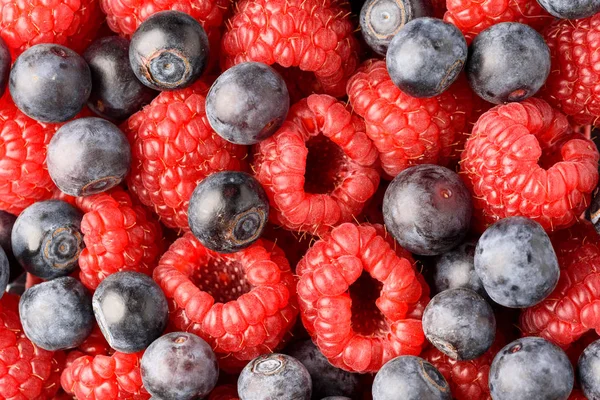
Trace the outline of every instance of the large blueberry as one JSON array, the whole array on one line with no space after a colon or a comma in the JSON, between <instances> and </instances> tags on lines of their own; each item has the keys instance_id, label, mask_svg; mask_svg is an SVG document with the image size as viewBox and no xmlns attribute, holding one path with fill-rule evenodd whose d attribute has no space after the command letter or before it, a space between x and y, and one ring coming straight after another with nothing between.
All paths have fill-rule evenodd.
<instances>
[{"instance_id":1,"label":"large blueberry","mask_svg":"<svg viewBox=\"0 0 600 400\"><path fill-rule=\"evenodd\" d=\"M577 366L577 371L579 382L584 393L587 398L595 400L600 399L600 339L590 343L580 356Z\"/></svg>"},{"instance_id":2,"label":"large blueberry","mask_svg":"<svg viewBox=\"0 0 600 400\"><path fill-rule=\"evenodd\" d=\"M540 5L553 16L562 19L581 19L590 17L600 12L600 0L537 0Z\"/></svg>"},{"instance_id":3,"label":"large blueberry","mask_svg":"<svg viewBox=\"0 0 600 400\"><path fill-rule=\"evenodd\" d=\"M475 291L482 296L487 297L485 290L481 281L474 268L474 258L477 240L469 240L464 243L445 253L437 257L433 261L433 285L436 292L438 293L448 289L463 287L468 288Z\"/></svg>"},{"instance_id":4,"label":"large blueberry","mask_svg":"<svg viewBox=\"0 0 600 400\"><path fill-rule=\"evenodd\" d=\"M12 230L17 218L16 216L5 211L0 210L0 246L4 251L10 266L10 276L9 281L11 282L18 278L23 272L23 270L13 254L11 240Z\"/></svg>"},{"instance_id":5,"label":"large blueberry","mask_svg":"<svg viewBox=\"0 0 600 400\"><path fill-rule=\"evenodd\" d=\"M8 259L3 249L0 247L0 297L1 299L8 285L10 276L10 268Z\"/></svg>"},{"instance_id":6,"label":"large blueberry","mask_svg":"<svg viewBox=\"0 0 600 400\"><path fill-rule=\"evenodd\" d=\"M6 87L8 83L10 70L11 66L11 57L10 52L6 43L1 37L0 40L0 98L4 94Z\"/></svg>"}]
</instances>

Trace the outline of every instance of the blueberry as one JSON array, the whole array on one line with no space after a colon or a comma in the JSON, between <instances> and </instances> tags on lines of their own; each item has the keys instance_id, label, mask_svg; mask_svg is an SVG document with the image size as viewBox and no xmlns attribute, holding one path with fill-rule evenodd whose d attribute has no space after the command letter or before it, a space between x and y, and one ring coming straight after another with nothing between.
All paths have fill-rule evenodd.
<instances>
[{"instance_id":1,"label":"blueberry","mask_svg":"<svg viewBox=\"0 0 600 400\"><path fill-rule=\"evenodd\" d=\"M491 365L489 375L489 386L493 400L567 400L572 390L574 382L574 374L572 366L566 354L557 346L540 337L525 337L512 342L503 348L495 357Z\"/></svg>"},{"instance_id":2,"label":"blueberry","mask_svg":"<svg viewBox=\"0 0 600 400\"><path fill-rule=\"evenodd\" d=\"M158 93L142 84L133 73L129 59L129 40L118 36L100 38L90 45L83 55L91 70L92 90L87 104L90 109L98 115L114 121L120 121L125 119L142 108L145 104L149 104Z\"/></svg>"},{"instance_id":3,"label":"blueberry","mask_svg":"<svg viewBox=\"0 0 600 400\"><path fill-rule=\"evenodd\" d=\"M11 238L12 230L17 218L16 216L5 211L0 210L0 246L4 251L9 263L10 269L10 276L9 281L11 282L18 278L23 272L23 270L14 256L12 251Z\"/></svg>"},{"instance_id":4,"label":"blueberry","mask_svg":"<svg viewBox=\"0 0 600 400\"><path fill-rule=\"evenodd\" d=\"M134 353L145 349L163 333L168 321L168 305L164 294L160 288L149 276L136 272L126 271L112 274L103 280L97 288L93 296L92 303L95 317L103 334L111 348L124 353Z\"/></svg>"},{"instance_id":5,"label":"blueberry","mask_svg":"<svg viewBox=\"0 0 600 400\"><path fill-rule=\"evenodd\" d=\"M11 240L13 252L16 258L26 271L43 279L52 279L69 274L78 267L78 258L84 247L83 236L80 230L80 226L83 215L79 210L67 203L59 200L48 200L35 203L24 210L17 219L12 230Z\"/></svg>"},{"instance_id":6,"label":"blueberry","mask_svg":"<svg viewBox=\"0 0 600 400\"><path fill-rule=\"evenodd\" d=\"M326 397L321 399L322 400L351 400L351 398L343 396L330 396Z\"/></svg>"},{"instance_id":7,"label":"blueberry","mask_svg":"<svg viewBox=\"0 0 600 400\"><path fill-rule=\"evenodd\" d=\"M0 98L4 94L6 87L8 83L10 70L11 66L11 57L10 52L6 43L1 37L0 40Z\"/></svg>"},{"instance_id":8,"label":"blueberry","mask_svg":"<svg viewBox=\"0 0 600 400\"><path fill-rule=\"evenodd\" d=\"M159 11L147 19L141 24L132 37L129 49L129 60L134 73L143 84L155 90L174 90L189 86L199 78L207 65L209 53L209 45L208 38L203 28L198 21L182 11Z\"/></svg>"},{"instance_id":9,"label":"blueberry","mask_svg":"<svg viewBox=\"0 0 600 400\"><path fill-rule=\"evenodd\" d=\"M586 219L590 221L595 227L596 231L600 233L600 192L597 188L590 205L586 211L585 215Z\"/></svg>"},{"instance_id":10,"label":"blueberry","mask_svg":"<svg viewBox=\"0 0 600 400\"><path fill-rule=\"evenodd\" d=\"M363 5L360 11L360 19L359 19L362 36L371 49L380 55L385 56L389 45L395 35L410 21L416 18L430 16L433 14L431 0L367 0Z\"/></svg>"},{"instance_id":11,"label":"blueberry","mask_svg":"<svg viewBox=\"0 0 600 400\"><path fill-rule=\"evenodd\" d=\"M287 353L302 363L310 374L312 382L312 388L313 398L318 398L330 396L338 396L357 397L359 390L359 375L348 372L332 366L321 352L310 339L307 339L293 344L288 350Z\"/></svg>"},{"instance_id":12,"label":"blueberry","mask_svg":"<svg viewBox=\"0 0 600 400\"><path fill-rule=\"evenodd\" d=\"M580 356L577 366L579 382L584 393L587 398L595 400L600 399L600 374L597 372L600 371L600 339L590 343Z\"/></svg>"},{"instance_id":13,"label":"blueberry","mask_svg":"<svg viewBox=\"0 0 600 400\"><path fill-rule=\"evenodd\" d=\"M517 308L531 307L545 299L553 290L557 284L560 272L557 257L548 236L539 223L524 217L510 217L501 220L489 227L480 238L477 245L474 259L475 269L482 282L487 293L493 301L506 307Z\"/></svg>"},{"instance_id":14,"label":"blueberry","mask_svg":"<svg viewBox=\"0 0 600 400\"><path fill-rule=\"evenodd\" d=\"M162 400L189 400L206 397L216 385L219 375L219 369L217 359L210 345L194 334L183 332L174 332L165 335L154 341L145 351L141 361L141 375L144 388L153 396Z\"/></svg>"},{"instance_id":15,"label":"blueberry","mask_svg":"<svg viewBox=\"0 0 600 400\"><path fill-rule=\"evenodd\" d=\"M433 278L434 287L437 293L447 290L461 287L468 288L475 291L485 298L487 294L480 279L475 270L474 265L474 256L477 241L473 240L468 241L441 255L435 258L433 262Z\"/></svg>"},{"instance_id":16,"label":"blueberry","mask_svg":"<svg viewBox=\"0 0 600 400\"><path fill-rule=\"evenodd\" d=\"M125 177L129 170L131 159L131 152L128 140L118 127L106 120L94 117L75 119L62 126L51 139L48 148L47 159L48 171L52 179L61 191L72 196L85 196L103 192L119 184Z\"/></svg>"},{"instance_id":17,"label":"blueberry","mask_svg":"<svg viewBox=\"0 0 600 400\"><path fill-rule=\"evenodd\" d=\"M9 84L10 93L15 104L23 113L38 121L45 122L65 122L76 116L82 109L90 96L92 84L90 70L84 59L75 52L63 46L52 44L38 44L28 49L17 58L10 73Z\"/></svg>"},{"instance_id":18,"label":"blueberry","mask_svg":"<svg viewBox=\"0 0 600 400\"><path fill-rule=\"evenodd\" d=\"M257 180L252 176L243 172L226 171L212 174L200 182L194 191L189 203L188 218L190 229L202 244L209 249L222 253L232 253L248 247L259 238L268 221L269 209L269 203L265 191Z\"/></svg>"},{"instance_id":19,"label":"blueberry","mask_svg":"<svg viewBox=\"0 0 600 400\"><path fill-rule=\"evenodd\" d=\"M372 389L373 400L451 400L452 396L450 392L450 388L447 382L440 372L432 365L428 362L418 357L412 356L401 356L388 361L376 374Z\"/></svg>"},{"instance_id":20,"label":"blueberry","mask_svg":"<svg viewBox=\"0 0 600 400\"><path fill-rule=\"evenodd\" d=\"M241 400L269 400L273 399L284 400L310 400L312 389L311 377L302 363L290 356L276 353L272 353L259 356L246 365L242 371L238 379L238 392Z\"/></svg>"},{"instance_id":21,"label":"blueberry","mask_svg":"<svg viewBox=\"0 0 600 400\"><path fill-rule=\"evenodd\" d=\"M427 98L437 96L444 92L458 77L467 59L468 50L466 41L461 31L454 25L435 18L417 18L407 23L394 37L390 43L387 51L386 62L388 72L395 85L408 95L419 98Z\"/></svg>"},{"instance_id":22,"label":"blueberry","mask_svg":"<svg viewBox=\"0 0 600 400\"><path fill-rule=\"evenodd\" d=\"M461 243L469 230L472 212L471 194L457 174L446 168L434 165L419 165L408 168L397 175L387 188L383 202L383 214L386 227L401 246L413 253L421 255L439 255L451 249Z\"/></svg>"},{"instance_id":23,"label":"blueberry","mask_svg":"<svg viewBox=\"0 0 600 400\"><path fill-rule=\"evenodd\" d=\"M8 285L10 276L10 268L8 259L3 249L0 247L0 297L1 299Z\"/></svg>"},{"instance_id":24,"label":"blueberry","mask_svg":"<svg viewBox=\"0 0 600 400\"><path fill-rule=\"evenodd\" d=\"M511 22L495 24L477 35L470 47L466 70L468 80L475 93L485 100L495 104L510 102L521 101L534 95L544 84L550 72L550 51L543 37L532 28L523 24Z\"/></svg>"},{"instance_id":25,"label":"blueberry","mask_svg":"<svg viewBox=\"0 0 600 400\"><path fill-rule=\"evenodd\" d=\"M548 12L555 17L562 19L581 19L590 17L600 12L600 0L537 0L540 5Z\"/></svg>"},{"instance_id":26,"label":"blueberry","mask_svg":"<svg viewBox=\"0 0 600 400\"><path fill-rule=\"evenodd\" d=\"M73 348L79 346L89 336L93 329L94 321L90 296L84 286L77 280L71 277L61 277L50 281L39 283L26 290L19 301L19 313L25 335L37 346L50 351Z\"/></svg>"}]
</instances>

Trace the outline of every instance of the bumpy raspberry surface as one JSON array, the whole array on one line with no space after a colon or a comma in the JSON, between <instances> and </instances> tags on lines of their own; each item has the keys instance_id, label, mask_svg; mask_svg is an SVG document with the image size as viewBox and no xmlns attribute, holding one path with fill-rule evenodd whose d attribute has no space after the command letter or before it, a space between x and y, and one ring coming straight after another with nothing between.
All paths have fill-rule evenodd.
<instances>
[{"instance_id":1,"label":"bumpy raspberry surface","mask_svg":"<svg viewBox=\"0 0 600 400\"><path fill-rule=\"evenodd\" d=\"M477 122L461 156L461 173L465 182L473 194L474 216L477 226L480 230L499 219L517 215L525 216L537 221L549 232L573 225L590 202L590 195L598 181L598 151L593 143L582 135L572 131L566 118L541 99L529 99L521 103L513 103L495 107L483 115Z\"/></svg>"},{"instance_id":2,"label":"bumpy raspberry surface","mask_svg":"<svg viewBox=\"0 0 600 400\"><path fill-rule=\"evenodd\" d=\"M286 121L274 135L257 146L253 168L257 178L266 190L272 206L271 215L274 220L288 229L319 233L331 226L349 221L361 212L365 203L375 192L379 183L379 174L375 166L378 155L377 150L364 131L364 123L359 117L349 112L343 103L328 95L312 95L293 106L290 110Z\"/></svg>"},{"instance_id":3,"label":"bumpy raspberry surface","mask_svg":"<svg viewBox=\"0 0 600 400\"><path fill-rule=\"evenodd\" d=\"M170 303L170 320L175 329L191 332L203 338L212 346L220 360L221 366L230 369L237 368L259 355L273 351L278 347L295 322L297 314L297 308L294 290L295 282L289 264L282 251L275 244L261 239L245 250L230 254L220 254L204 248L191 233L187 233L177 240L163 256L153 275L155 280L163 290Z\"/></svg>"},{"instance_id":4,"label":"bumpy raspberry surface","mask_svg":"<svg viewBox=\"0 0 600 400\"><path fill-rule=\"evenodd\" d=\"M403 170L414 164L429 163L445 165L457 157L465 138L466 129L470 128L467 123L475 109L475 96L466 82L462 77L440 96L427 99L419 99L409 96L398 89L393 83L387 72L385 61L371 59L365 62L355 75L348 82L347 91L353 110L365 119L367 135L372 139L380 153L381 166L387 174L393 177Z\"/></svg>"},{"instance_id":5,"label":"bumpy raspberry surface","mask_svg":"<svg viewBox=\"0 0 600 400\"><path fill-rule=\"evenodd\" d=\"M385 362L399 355L418 355L425 343L421 322L423 289L422 284L409 259L400 257L390 245L389 241L377 232L373 226L363 226L347 223L335 228L321 240L315 243L298 265L296 273L300 276L297 289L303 324L321 351L334 366L353 372L377 372Z\"/></svg>"},{"instance_id":6,"label":"bumpy raspberry surface","mask_svg":"<svg viewBox=\"0 0 600 400\"><path fill-rule=\"evenodd\" d=\"M234 385L222 385L215 388L209 395L208 400L239 400L239 395L238 397L236 386Z\"/></svg>"},{"instance_id":7,"label":"bumpy raspberry surface","mask_svg":"<svg viewBox=\"0 0 600 400\"><path fill-rule=\"evenodd\" d=\"M347 2L340 0L243 0L236 4L236 11L228 23L228 28L223 37L222 48L223 66L227 68L245 61L258 61L269 65L276 64L284 68L297 67L303 71L314 73L314 82L304 81L304 85L316 92L329 94L333 96L344 96L346 81L358 65L357 42L353 35L354 26L349 18L350 12Z\"/></svg>"},{"instance_id":8,"label":"bumpy raspberry surface","mask_svg":"<svg viewBox=\"0 0 600 400\"><path fill-rule=\"evenodd\" d=\"M246 168L245 158L247 154L247 147L232 144L220 138L210 127L205 110L205 96L208 90L208 85L201 80L191 87L181 90L161 93L151 104L129 118L122 126L123 131L128 135L132 149L132 169L128 177L129 188L138 196L142 203L155 211L165 225L171 228L188 229L187 210L190 197L198 182L213 172L225 170L238 170Z\"/></svg>"}]
</instances>

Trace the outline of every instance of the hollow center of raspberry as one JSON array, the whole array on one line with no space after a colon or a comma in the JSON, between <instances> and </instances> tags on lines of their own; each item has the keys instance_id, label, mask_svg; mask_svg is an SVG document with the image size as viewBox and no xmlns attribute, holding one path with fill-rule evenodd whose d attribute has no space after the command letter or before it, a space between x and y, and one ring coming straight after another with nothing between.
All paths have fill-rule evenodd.
<instances>
[{"instance_id":1,"label":"hollow center of raspberry","mask_svg":"<svg viewBox=\"0 0 600 400\"><path fill-rule=\"evenodd\" d=\"M328 138L322 135L318 135L308 140L306 144L308 151L306 166L304 190L308 193L319 194L329 194L338 186L342 179L346 163L346 156L340 147L334 143Z\"/></svg>"},{"instance_id":2,"label":"hollow center of raspberry","mask_svg":"<svg viewBox=\"0 0 600 400\"><path fill-rule=\"evenodd\" d=\"M221 258L211 258L204 268L198 269L192 278L193 282L199 289L208 293L213 297L216 303L225 303L229 301L237 300L240 296L250 291L251 287L246 278L241 264L233 260Z\"/></svg>"},{"instance_id":3,"label":"hollow center of raspberry","mask_svg":"<svg viewBox=\"0 0 600 400\"><path fill-rule=\"evenodd\" d=\"M361 276L350 286L349 292L352 302L352 317L351 321L353 330L357 333L366 336L380 336L385 335L388 331L388 326L383 315L376 305L376 301L379 297L383 286L382 283L372 278L368 272L363 272Z\"/></svg>"}]
</instances>

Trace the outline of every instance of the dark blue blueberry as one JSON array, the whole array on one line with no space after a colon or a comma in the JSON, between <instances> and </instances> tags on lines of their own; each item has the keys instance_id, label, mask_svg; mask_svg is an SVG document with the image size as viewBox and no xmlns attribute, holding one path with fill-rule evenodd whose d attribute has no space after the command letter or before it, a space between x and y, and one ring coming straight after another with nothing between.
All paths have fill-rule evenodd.
<instances>
[{"instance_id":1,"label":"dark blue blueberry","mask_svg":"<svg viewBox=\"0 0 600 400\"><path fill-rule=\"evenodd\" d=\"M162 400L190 400L198 398L205 398L212 390L216 386L219 375L219 369L217 359L210 345L194 334L183 332L174 332L165 335L154 341L145 351L141 361L141 375L144 387L151 395Z\"/></svg>"},{"instance_id":2,"label":"dark blue blueberry","mask_svg":"<svg viewBox=\"0 0 600 400\"><path fill-rule=\"evenodd\" d=\"M388 361L376 374L372 389L373 400L451 400L452 398L449 385L441 373L432 365L428 362L418 357L412 356L401 356Z\"/></svg>"},{"instance_id":3,"label":"dark blue blueberry","mask_svg":"<svg viewBox=\"0 0 600 400\"><path fill-rule=\"evenodd\" d=\"M492 398L496 400L567 400L572 390L574 382L574 373L573 368L567 356L562 349L542 338L536 337L525 337L512 342L503 348L495 357L491 365L489 375L489 386Z\"/></svg>"},{"instance_id":4,"label":"dark blue blueberry","mask_svg":"<svg viewBox=\"0 0 600 400\"><path fill-rule=\"evenodd\" d=\"M90 69L84 59L74 51L62 46L54 44L38 44L28 49L19 56L15 62L10 73L9 84L10 93L15 104L23 113L38 121L45 122L65 122L76 116L85 105L90 95L92 84Z\"/></svg>"},{"instance_id":5,"label":"dark blue blueberry","mask_svg":"<svg viewBox=\"0 0 600 400\"><path fill-rule=\"evenodd\" d=\"M248 247L259 238L268 221L269 209L269 203L265 191L257 180L249 174L242 172L225 171L212 174L200 182L194 191L189 203L188 218L190 229L202 244L209 249L222 253L228 253L235 252Z\"/></svg>"},{"instance_id":6,"label":"dark blue blueberry","mask_svg":"<svg viewBox=\"0 0 600 400\"><path fill-rule=\"evenodd\" d=\"M160 288L149 276L136 272L127 271L113 274L104 279L97 288L93 296L92 302L95 318L104 336L111 347L116 350L125 353L134 353L145 349L163 333L168 321L168 305L164 294Z\"/></svg>"},{"instance_id":7,"label":"dark blue blueberry","mask_svg":"<svg viewBox=\"0 0 600 400\"><path fill-rule=\"evenodd\" d=\"M472 212L472 203L469 191L456 173L444 167L424 164L408 168L397 175L387 188L383 202L383 214L386 227L401 246L413 253L420 255L438 255L450 250L462 242L469 230Z\"/></svg>"},{"instance_id":8,"label":"dark blue blueberry","mask_svg":"<svg viewBox=\"0 0 600 400\"><path fill-rule=\"evenodd\" d=\"M322 400L351 400L351 398L343 396L330 396L326 397L321 399Z\"/></svg>"},{"instance_id":9,"label":"dark blue blueberry","mask_svg":"<svg viewBox=\"0 0 600 400\"><path fill-rule=\"evenodd\" d=\"M433 281L436 294L445 290L463 287L473 290L485 298L487 294L480 279L475 270L474 265L474 257L477 240L468 240L468 241L437 257L433 261Z\"/></svg>"},{"instance_id":10,"label":"dark blue blueberry","mask_svg":"<svg viewBox=\"0 0 600 400\"><path fill-rule=\"evenodd\" d=\"M10 52L4 40L0 37L0 97L5 93L6 87L8 83L10 70L11 66L11 57Z\"/></svg>"},{"instance_id":11,"label":"dark blue blueberry","mask_svg":"<svg viewBox=\"0 0 600 400\"><path fill-rule=\"evenodd\" d=\"M318 399L329 396L337 396L358 397L360 390L359 375L348 372L332 366L321 352L310 339L307 339L293 344L287 351L288 354L298 360L305 366L311 377L312 383L312 397Z\"/></svg>"},{"instance_id":12,"label":"dark blue blueberry","mask_svg":"<svg viewBox=\"0 0 600 400\"><path fill-rule=\"evenodd\" d=\"M430 0L368 0L363 4L360 14L360 26L363 38L372 50L380 55L385 56L389 45L395 35L410 21L416 18L431 16L433 12Z\"/></svg>"},{"instance_id":13,"label":"dark blue blueberry","mask_svg":"<svg viewBox=\"0 0 600 400\"><path fill-rule=\"evenodd\" d=\"M207 35L200 23L187 14L179 11L162 11L154 14L141 24L132 37L129 49L129 59L134 73L143 84L155 90L173 90L187 87L199 78L206 67L209 55L209 44Z\"/></svg>"},{"instance_id":14,"label":"dark blue blueberry","mask_svg":"<svg viewBox=\"0 0 600 400\"><path fill-rule=\"evenodd\" d=\"M577 367L577 372L580 385L585 395L589 399L595 400L600 399L600 339L590 343L580 356Z\"/></svg>"},{"instance_id":15,"label":"dark blue blueberry","mask_svg":"<svg viewBox=\"0 0 600 400\"><path fill-rule=\"evenodd\" d=\"M74 196L85 196L103 192L121 183L129 171L131 160L131 152L129 142L123 133L112 123L104 119L93 117L75 119L62 126L51 139L48 148L47 159L48 171L53 181L62 192Z\"/></svg>"},{"instance_id":16,"label":"dark blue blueberry","mask_svg":"<svg viewBox=\"0 0 600 400\"><path fill-rule=\"evenodd\" d=\"M593 198L590 205L586 211L585 215L586 219L590 221L594 226L597 232L600 233L600 191L597 187ZM599 167L600 169L600 164Z\"/></svg>"},{"instance_id":17,"label":"dark blue blueberry","mask_svg":"<svg viewBox=\"0 0 600 400\"><path fill-rule=\"evenodd\" d=\"M507 22L494 25L477 35L470 47L466 70L468 80L472 89L482 98L494 104L509 102L521 101L534 95L544 84L550 72L550 51L543 37L531 27L519 23Z\"/></svg>"},{"instance_id":18,"label":"dark blue blueberry","mask_svg":"<svg viewBox=\"0 0 600 400\"><path fill-rule=\"evenodd\" d=\"M0 247L0 297L1 299L7 288L9 282L10 274L10 268L8 259L3 249Z\"/></svg>"},{"instance_id":19,"label":"dark blue blueberry","mask_svg":"<svg viewBox=\"0 0 600 400\"><path fill-rule=\"evenodd\" d=\"M547 11L554 16L561 19L581 19L590 17L600 12L600 0L537 0L540 5Z\"/></svg>"},{"instance_id":20,"label":"dark blue blueberry","mask_svg":"<svg viewBox=\"0 0 600 400\"><path fill-rule=\"evenodd\" d=\"M18 278L23 272L23 270L19 263L14 256L12 251L11 238L13 226L17 218L16 216L5 211L0 210L0 246L4 251L10 266L10 276L9 281L11 282Z\"/></svg>"},{"instance_id":21,"label":"dark blue blueberry","mask_svg":"<svg viewBox=\"0 0 600 400\"><path fill-rule=\"evenodd\" d=\"M21 297L19 305L19 313L25 335L35 344L44 349L52 351L77 347L90 335L94 326L94 320L90 295L82 284L77 280L71 277L63 277L37 284L26 290Z\"/></svg>"},{"instance_id":22,"label":"dark blue blueberry","mask_svg":"<svg viewBox=\"0 0 600 400\"><path fill-rule=\"evenodd\" d=\"M90 45L83 55L90 68L92 80L92 90L87 104L92 111L101 116L114 121L120 121L125 119L142 108L145 104L149 104L158 93L142 84L133 73L129 59L129 40L118 36L111 36L99 39Z\"/></svg>"},{"instance_id":23,"label":"dark blue blueberry","mask_svg":"<svg viewBox=\"0 0 600 400\"><path fill-rule=\"evenodd\" d=\"M288 113L290 101L287 86L282 77L272 68L262 63L254 62L246 62L230 68L220 75L211 87L206 98L206 113L211 127L224 139L235 144L246 145L255 144L273 135L284 121Z\"/></svg>"},{"instance_id":24,"label":"dark blue blueberry","mask_svg":"<svg viewBox=\"0 0 600 400\"><path fill-rule=\"evenodd\" d=\"M554 289L558 281L560 272L557 257L547 234L537 222L523 217L510 217L501 220L489 227L480 238L477 245L474 259L475 269L482 282L487 293L493 301L506 307L517 308L531 307L545 299Z\"/></svg>"},{"instance_id":25,"label":"dark blue blueberry","mask_svg":"<svg viewBox=\"0 0 600 400\"><path fill-rule=\"evenodd\" d=\"M17 219L12 230L11 240L13 253L23 268L28 272L43 279L52 279L69 274L78 267L78 258L85 245L83 241L83 236L79 229L83 215L79 210L67 203L59 200L48 200L33 204L24 210Z\"/></svg>"},{"instance_id":26,"label":"dark blue blueberry","mask_svg":"<svg viewBox=\"0 0 600 400\"><path fill-rule=\"evenodd\" d=\"M466 41L461 31L454 25L435 18L417 18L407 23L394 37L390 43L387 51L386 62L388 72L395 85L408 95L419 98L427 98L437 96L444 92L458 77L467 59L468 49Z\"/></svg>"},{"instance_id":27,"label":"dark blue blueberry","mask_svg":"<svg viewBox=\"0 0 600 400\"><path fill-rule=\"evenodd\" d=\"M312 384L310 375L302 363L290 356L276 353L260 355L245 366L238 379L238 393L241 400L270 400L274 399L283 400L311 400Z\"/></svg>"}]
</instances>

